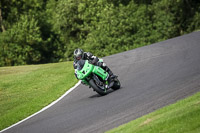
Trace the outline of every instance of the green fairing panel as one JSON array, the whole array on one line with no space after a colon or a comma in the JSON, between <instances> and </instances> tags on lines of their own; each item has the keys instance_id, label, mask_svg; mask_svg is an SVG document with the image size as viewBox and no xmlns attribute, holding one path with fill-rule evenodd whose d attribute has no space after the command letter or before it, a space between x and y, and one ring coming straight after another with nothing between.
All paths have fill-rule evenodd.
<instances>
[{"instance_id":1,"label":"green fairing panel","mask_svg":"<svg viewBox=\"0 0 200 133\"><path fill-rule=\"evenodd\" d=\"M84 79L89 76L89 75L92 71L94 67L94 65L88 63L88 60L86 60L84 67L79 71L77 71L78 77L78 79L82 80L83 79Z\"/></svg>"},{"instance_id":2,"label":"green fairing panel","mask_svg":"<svg viewBox=\"0 0 200 133\"><path fill-rule=\"evenodd\" d=\"M108 74L105 70L100 67L96 66L93 70L93 74L94 73L99 76L104 80L107 78Z\"/></svg>"},{"instance_id":3,"label":"green fairing panel","mask_svg":"<svg viewBox=\"0 0 200 133\"><path fill-rule=\"evenodd\" d=\"M84 65L82 69L78 71L77 72L78 79L82 80L84 83L88 84L87 80L86 82L86 77L88 77L92 72L97 75L99 76L104 80L108 77L108 73L103 69L101 67L92 65L93 64L88 63L88 60L86 60ZM100 58L100 62L103 62L102 58L101 60Z\"/></svg>"}]
</instances>

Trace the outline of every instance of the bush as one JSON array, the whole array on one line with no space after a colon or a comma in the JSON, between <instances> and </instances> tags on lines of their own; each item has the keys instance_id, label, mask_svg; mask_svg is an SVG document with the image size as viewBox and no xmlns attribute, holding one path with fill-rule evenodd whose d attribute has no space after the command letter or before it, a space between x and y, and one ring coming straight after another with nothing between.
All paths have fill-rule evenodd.
<instances>
[{"instance_id":1,"label":"bush","mask_svg":"<svg viewBox=\"0 0 200 133\"><path fill-rule=\"evenodd\" d=\"M41 39L41 34L39 29L37 20L34 19L34 17L31 17L27 15L22 15L20 19L16 24L12 26L13 27L5 32L1 33L0 37L1 53L1 57L5 57L3 58L5 59L1 60L1 66L8 65L19 65L36 63L41 60L41 56L40 49L43 47L40 45L44 44L42 38Z\"/></svg>"},{"instance_id":2,"label":"bush","mask_svg":"<svg viewBox=\"0 0 200 133\"><path fill-rule=\"evenodd\" d=\"M152 0L148 1L130 0L125 1L121 0L96 0L98 1L90 0L45 0L17 1L12 1L8 4L5 0L1 0L0 3L2 11L2 19L0 24L6 26L6 31L0 33L0 66L53 62L73 60L73 50L76 48L82 48L86 51L89 51L100 57L109 55L128 50L161 41L187 33L200 29L200 2L191 0L170 0Z\"/></svg>"}]
</instances>

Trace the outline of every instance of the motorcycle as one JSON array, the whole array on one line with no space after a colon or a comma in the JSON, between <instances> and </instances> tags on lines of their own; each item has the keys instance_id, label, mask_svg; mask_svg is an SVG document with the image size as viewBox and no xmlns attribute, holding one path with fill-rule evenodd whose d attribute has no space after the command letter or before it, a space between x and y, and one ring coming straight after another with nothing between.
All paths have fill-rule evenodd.
<instances>
[{"instance_id":1,"label":"motorcycle","mask_svg":"<svg viewBox=\"0 0 200 133\"><path fill-rule=\"evenodd\" d=\"M110 75L105 70L98 66L96 66L92 64L87 60L79 60L77 64L77 71L76 69L77 78L84 84L89 86L89 88L92 87L94 91L96 91L99 95L103 96L107 94L108 94L108 90L112 88L114 90L116 90L120 88L121 86L120 82L117 77L118 76L110 77ZM99 59L100 62L103 62L103 59Z\"/></svg>"}]
</instances>

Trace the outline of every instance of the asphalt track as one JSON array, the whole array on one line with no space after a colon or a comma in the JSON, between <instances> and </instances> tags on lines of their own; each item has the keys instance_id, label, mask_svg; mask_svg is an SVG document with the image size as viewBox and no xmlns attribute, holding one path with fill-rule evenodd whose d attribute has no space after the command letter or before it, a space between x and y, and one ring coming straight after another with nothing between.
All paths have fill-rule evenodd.
<instances>
[{"instance_id":1,"label":"asphalt track","mask_svg":"<svg viewBox=\"0 0 200 133\"><path fill-rule=\"evenodd\" d=\"M200 91L200 32L195 32L151 45L106 57L104 59L108 66L112 69L114 73L118 75L122 85L122 89L112 92L105 96L101 97L86 86L80 85L69 94L56 104L41 113L14 127L5 131L5 133L84 133L103 132L146 114L152 112L157 109L175 102L180 99L184 98Z\"/></svg>"}]
</instances>

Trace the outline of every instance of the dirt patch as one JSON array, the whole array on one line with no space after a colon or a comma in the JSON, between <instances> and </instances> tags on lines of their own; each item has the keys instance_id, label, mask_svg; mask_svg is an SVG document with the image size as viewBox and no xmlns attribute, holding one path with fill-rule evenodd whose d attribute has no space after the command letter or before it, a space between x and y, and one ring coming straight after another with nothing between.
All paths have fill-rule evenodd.
<instances>
[{"instance_id":1,"label":"dirt patch","mask_svg":"<svg viewBox=\"0 0 200 133\"><path fill-rule=\"evenodd\" d=\"M146 120L142 123L141 122L140 126L143 126L150 123L150 122L154 120L150 118L146 118L148 119Z\"/></svg>"}]
</instances>

